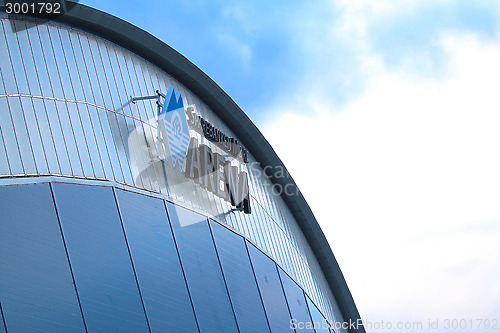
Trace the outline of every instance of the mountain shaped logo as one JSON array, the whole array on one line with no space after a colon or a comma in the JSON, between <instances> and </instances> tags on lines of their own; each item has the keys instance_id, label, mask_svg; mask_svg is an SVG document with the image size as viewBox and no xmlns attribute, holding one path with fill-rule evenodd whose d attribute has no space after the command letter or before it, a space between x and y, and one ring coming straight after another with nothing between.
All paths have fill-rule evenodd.
<instances>
[{"instance_id":1,"label":"mountain shaped logo","mask_svg":"<svg viewBox=\"0 0 500 333\"><path fill-rule=\"evenodd\" d=\"M182 171L190 139L190 136L182 97L180 92L175 92L174 87L170 86L167 93L163 106L159 114L159 119L164 119L167 136L169 146L172 158L173 167L179 166Z\"/></svg>"}]
</instances>

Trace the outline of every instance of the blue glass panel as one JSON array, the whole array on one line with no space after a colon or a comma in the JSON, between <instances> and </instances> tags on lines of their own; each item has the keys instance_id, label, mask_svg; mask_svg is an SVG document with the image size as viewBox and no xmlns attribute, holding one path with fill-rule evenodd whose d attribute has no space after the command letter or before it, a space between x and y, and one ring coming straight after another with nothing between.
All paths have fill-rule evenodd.
<instances>
[{"instance_id":1,"label":"blue glass panel","mask_svg":"<svg viewBox=\"0 0 500 333\"><path fill-rule=\"evenodd\" d=\"M147 314L152 332L197 332L198 330L193 310L169 223L163 200L153 198L143 195L121 190L115 190L123 223Z\"/></svg>"},{"instance_id":2,"label":"blue glass panel","mask_svg":"<svg viewBox=\"0 0 500 333\"><path fill-rule=\"evenodd\" d=\"M314 324L314 327L317 333L329 333L330 331L328 328L329 326L327 321L313 303L307 296L306 298L307 302L310 313L311 316Z\"/></svg>"},{"instance_id":3,"label":"blue glass panel","mask_svg":"<svg viewBox=\"0 0 500 333\"><path fill-rule=\"evenodd\" d=\"M147 322L127 247L112 188L104 187L57 183L53 185L56 203L80 299L87 327L89 332L148 332Z\"/></svg>"},{"instance_id":4,"label":"blue glass panel","mask_svg":"<svg viewBox=\"0 0 500 333\"><path fill-rule=\"evenodd\" d=\"M192 299L201 332L211 332L232 333L238 331L217 256L206 218L181 207L168 203L167 207L175 238L184 270L188 286Z\"/></svg>"},{"instance_id":5,"label":"blue glass panel","mask_svg":"<svg viewBox=\"0 0 500 333\"><path fill-rule=\"evenodd\" d=\"M275 263L253 245L247 242L249 253L264 305L272 332L294 332L294 330L290 328L290 322L291 318L280 281Z\"/></svg>"},{"instance_id":6,"label":"blue glass panel","mask_svg":"<svg viewBox=\"0 0 500 333\"><path fill-rule=\"evenodd\" d=\"M281 268L278 268L280 277L290 311L292 318L299 322L304 323L303 329L297 329L298 332L314 332L314 329L312 327L311 319L307 305L304 292Z\"/></svg>"},{"instance_id":7,"label":"blue glass panel","mask_svg":"<svg viewBox=\"0 0 500 333\"><path fill-rule=\"evenodd\" d=\"M0 305L0 333L6 333L5 323L4 321L3 312L1 307L1 303Z\"/></svg>"},{"instance_id":8,"label":"blue glass panel","mask_svg":"<svg viewBox=\"0 0 500 333\"><path fill-rule=\"evenodd\" d=\"M269 332L269 328L261 299L255 278L246 248L244 239L228 229L213 221L209 221L212 231L218 254L233 306L240 333L251 332Z\"/></svg>"},{"instance_id":9,"label":"blue glass panel","mask_svg":"<svg viewBox=\"0 0 500 333\"><path fill-rule=\"evenodd\" d=\"M0 300L8 329L12 332L84 332L84 326L60 230L50 189L48 184L5 186L0 187L0 249Z\"/></svg>"}]
</instances>

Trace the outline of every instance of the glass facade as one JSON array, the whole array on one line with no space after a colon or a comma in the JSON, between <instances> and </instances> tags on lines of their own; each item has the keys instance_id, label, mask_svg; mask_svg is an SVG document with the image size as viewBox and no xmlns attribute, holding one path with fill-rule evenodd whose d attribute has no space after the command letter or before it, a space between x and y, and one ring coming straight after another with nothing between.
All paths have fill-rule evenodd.
<instances>
[{"instance_id":1,"label":"glass facade","mask_svg":"<svg viewBox=\"0 0 500 333\"><path fill-rule=\"evenodd\" d=\"M229 136L236 136L205 103L169 74L129 50L90 33L56 22L35 25L30 19L12 20L0 12L0 178L23 177L57 177L61 181L32 185L0 186L3 213L0 219L0 304L8 331L28 331L47 326L47 331L101 331L155 331L288 332L290 318L325 318L332 322L344 320L317 260L300 228L281 196L272 194L273 185L252 155L242 168L248 172L252 214L245 214L236 210L227 202L175 170L172 166L157 159L159 153L152 139L157 136L156 116L157 106L152 99L131 103L131 96L153 95L157 89L165 94L170 86L182 93L185 105L195 105L198 114ZM92 186L62 183L66 179L70 182L82 179ZM194 130L190 135L207 144L208 140ZM98 181L106 181L119 187L97 186ZM29 212L21 208L26 201L34 206ZM56 296L47 304L43 292ZM223 150L213 147L214 152L225 154ZM31 268L23 271L21 264ZM34 327L24 327L30 321Z\"/></svg>"},{"instance_id":2,"label":"glass facade","mask_svg":"<svg viewBox=\"0 0 500 333\"><path fill-rule=\"evenodd\" d=\"M305 322L324 318L312 302L307 300L303 290L277 266L275 262L243 237L214 220L160 198L130 190L93 184L85 181L79 184L57 181L32 184L0 186L0 208L3 213L0 225L0 299L7 332L242 332L290 332L309 331L290 328L290 318Z\"/></svg>"}]
</instances>

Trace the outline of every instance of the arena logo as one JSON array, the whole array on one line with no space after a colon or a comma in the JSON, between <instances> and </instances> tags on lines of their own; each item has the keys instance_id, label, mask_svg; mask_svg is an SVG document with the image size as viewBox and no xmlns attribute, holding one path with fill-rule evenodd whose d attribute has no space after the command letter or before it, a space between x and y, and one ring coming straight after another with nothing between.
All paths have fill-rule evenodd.
<instances>
[{"instance_id":1,"label":"arena logo","mask_svg":"<svg viewBox=\"0 0 500 333\"><path fill-rule=\"evenodd\" d=\"M227 155L240 163L246 162L248 154L245 148L241 147L236 139L228 136L197 114L195 106L191 104L185 108L180 91L176 93L173 87L169 87L163 105L158 113L157 124L158 133L157 142L158 158L165 161L170 160L173 167L183 173L185 177L191 179L219 197L229 202L238 209L247 214L251 214L248 176L246 172L231 163L231 159L226 159ZM190 136L190 127L195 131L201 133L204 137L222 150L229 154L223 155L216 152L208 145L199 143L198 138Z\"/></svg>"}]
</instances>

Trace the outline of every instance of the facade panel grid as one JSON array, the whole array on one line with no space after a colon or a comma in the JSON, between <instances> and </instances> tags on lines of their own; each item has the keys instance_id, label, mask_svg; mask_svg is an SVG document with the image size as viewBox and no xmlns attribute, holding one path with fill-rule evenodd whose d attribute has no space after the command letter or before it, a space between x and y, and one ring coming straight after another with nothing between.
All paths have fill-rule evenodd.
<instances>
[{"instance_id":1,"label":"facade panel grid","mask_svg":"<svg viewBox=\"0 0 500 333\"><path fill-rule=\"evenodd\" d=\"M160 169L153 167L142 170L131 170L130 165L147 166L155 147L147 153L128 143L131 136L142 146L148 146L147 138L156 136L156 127L149 122L157 111L153 101L139 102L135 105L126 105L131 95L153 95L156 89L165 92L170 84L183 92L185 100L195 104L199 113L229 135L231 131L204 103L168 75L135 54L92 35L58 25L37 25L16 35L12 32L8 21L2 19L2 32L0 40L5 46L1 52L1 90L0 102L2 106L0 132L1 136L0 157L5 163L0 172L4 175L22 175L51 174L112 180L161 193L211 214L215 218L232 226L261 247L297 280L325 313L332 313L331 294L307 242L281 198L269 194L272 185L267 177L250 178L253 210L251 218L235 211L229 218L225 216L232 208L223 201L195 185L170 168ZM5 50L16 53L25 62L16 61ZM192 193L197 193L201 196L197 198Z\"/></svg>"}]
</instances>

